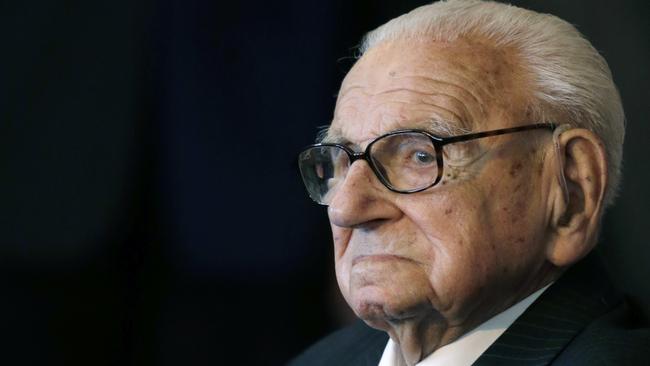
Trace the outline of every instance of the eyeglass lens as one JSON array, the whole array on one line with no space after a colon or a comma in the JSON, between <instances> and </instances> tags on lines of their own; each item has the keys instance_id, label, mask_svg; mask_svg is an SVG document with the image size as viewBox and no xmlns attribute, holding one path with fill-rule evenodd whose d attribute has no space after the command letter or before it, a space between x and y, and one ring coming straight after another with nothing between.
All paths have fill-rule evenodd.
<instances>
[{"instance_id":1,"label":"eyeglass lens","mask_svg":"<svg viewBox=\"0 0 650 366\"><path fill-rule=\"evenodd\" d=\"M379 179L391 189L399 191L409 191L421 189L429 186L435 182L438 176L438 168L435 148L430 138L422 133L412 132L406 132L382 137L371 144L368 153L375 172L379 175ZM299 165L305 185L311 198L318 203L327 205L336 192L338 187L345 178L350 165L350 157L344 149L338 146L326 145L308 148L299 155Z\"/></svg>"}]
</instances>

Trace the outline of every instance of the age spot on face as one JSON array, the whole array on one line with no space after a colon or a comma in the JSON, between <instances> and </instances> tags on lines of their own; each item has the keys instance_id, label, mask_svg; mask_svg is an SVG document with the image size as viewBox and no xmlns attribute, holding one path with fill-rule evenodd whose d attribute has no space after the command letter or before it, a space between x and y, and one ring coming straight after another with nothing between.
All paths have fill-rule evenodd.
<instances>
[{"instance_id":1,"label":"age spot on face","mask_svg":"<svg viewBox=\"0 0 650 366\"><path fill-rule=\"evenodd\" d=\"M522 201L517 202L515 206L516 213L523 215L527 210L527 202L526 202L522 200Z\"/></svg>"},{"instance_id":2,"label":"age spot on face","mask_svg":"<svg viewBox=\"0 0 650 366\"><path fill-rule=\"evenodd\" d=\"M532 111L531 109L527 109L525 113L525 114L527 118L528 119L530 120L532 116Z\"/></svg>"},{"instance_id":3,"label":"age spot on face","mask_svg":"<svg viewBox=\"0 0 650 366\"><path fill-rule=\"evenodd\" d=\"M510 176L514 178L519 172L522 168L522 164L520 161L516 161L512 166L509 172Z\"/></svg>"},{"instance_id":4,"label":"age spot on face","mask_svg":"<svg viewBox=\"0 0 650 366\"><path fill-rule=\"evenodd\" d=\"M445 176L447 179L454 180L458 178L458 171L454 169L449 169L449 172L446 173Z\"/></svg>"}]
</instances>

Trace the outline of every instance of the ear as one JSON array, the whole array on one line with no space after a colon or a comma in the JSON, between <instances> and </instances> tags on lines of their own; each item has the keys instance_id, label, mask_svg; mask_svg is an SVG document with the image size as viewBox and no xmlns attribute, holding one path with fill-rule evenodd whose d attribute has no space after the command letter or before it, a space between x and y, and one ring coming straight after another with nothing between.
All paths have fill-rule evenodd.
<instances>
[{"instance_id":1,"label":"ear","mask_svg":"<svg viewBox=\"0 0 650 366\"><path fill-rule=\"evenodd\" d=\"M579 128L565 131L558 138L558 164L562 165L559 170L564 176L568 195L563 194L562 179L558 179L553 198L553 208L550 220L551 229L555 235L547 250L547 259L556 266L563 267L574 263L590 252L596 244L603 207L605 190L607 186L607 163L604 145L600 139L591 131Z\"/></svg>"}]
</instances>

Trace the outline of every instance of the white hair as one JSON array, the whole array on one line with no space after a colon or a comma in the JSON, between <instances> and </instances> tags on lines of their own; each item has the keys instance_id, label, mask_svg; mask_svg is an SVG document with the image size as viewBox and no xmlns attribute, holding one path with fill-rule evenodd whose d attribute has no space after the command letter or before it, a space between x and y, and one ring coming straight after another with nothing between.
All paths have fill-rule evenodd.
<instances>
[{"instance_id":1,"label":"white hair","mask_svg":"<svg viewBox=\"0 0 650 366\"><path fill-rule=\"evenodd\" d=\"M625 124L624 113L619 93L612 79L611 72L605 60L591 44L569 23L553 15L543 14L509 5L490 1L468 0L447 0L420 7L388 22L366 35L361 46L362 54L378 44L390 40L410 38L427 38L435 41L452 42L459 38L479 37L490 40L495 48L506 47L516 50L524 68L532 75L532 93L534 105L529 106L534 113L537 122L567 123L572 126L585 128L592 131L603 140L607 156L609 181L604 200L606 206L611 205L615 199L620 181ZM550 121L551 117L563 119Z\"/></svg>"}]
</instances>

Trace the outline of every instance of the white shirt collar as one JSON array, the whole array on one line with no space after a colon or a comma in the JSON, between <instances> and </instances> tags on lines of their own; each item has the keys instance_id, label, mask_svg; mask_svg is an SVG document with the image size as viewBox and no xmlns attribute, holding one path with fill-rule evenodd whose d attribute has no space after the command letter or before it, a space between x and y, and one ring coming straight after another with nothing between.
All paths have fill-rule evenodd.
<instances>
[{"instance_id":1,"label":"white shirt collar","mask_svg":"<svg viewBox=\"0 0 650 366\"><path fill-rule=\"evenodd\" d=\"M451 365L459 366L470 365L479 358L482 353L496 340L550 285L547 285L504 311L496 315L456 340L438 349L419 362L416 366L428 366ZM378 366L400 366L404 365L399 352L397 344L390 338Z\"/></svg>"}]
</instances>

